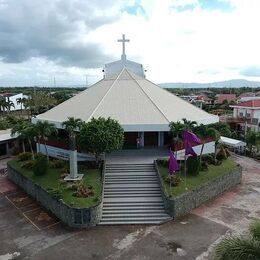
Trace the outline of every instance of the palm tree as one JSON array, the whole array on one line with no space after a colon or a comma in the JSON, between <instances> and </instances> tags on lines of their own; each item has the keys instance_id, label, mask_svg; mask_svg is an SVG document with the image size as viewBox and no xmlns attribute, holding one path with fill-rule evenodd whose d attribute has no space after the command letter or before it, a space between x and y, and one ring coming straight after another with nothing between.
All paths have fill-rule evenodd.
<instances>
[{"instance_id":1,"label":"palm tree","mask_svg":"<svg viewBox=\"0 0 260 260\"><path fill-rule=\"evenodd\" d=\"M185 129L185 125L182 122L178 121L176 122L172 122L169 124L170 130L171 133L173 137L180 140L181 138L182 133Z\"/></svg>"},{"instance_id":2,"label":"palm tree","mask_svg":"<svg viewBox=\"0 0 260 260\"><path fill-rule=\"evenodd\" d=\"M46 141L47 141L48 137L49 137L54 134L58 134L56 133L58 132L54 124L50 123L47 121L37 121L36 125L35 123L35 128L36 134L38 141L43 140L44 142L45 150L47 158L48 161L49 159L49 158Z\"/></svg>"},{"instance_id":3,"label":"palm tree","mask_svg":"<svg viewBox=\"0 0 260 260\"><path fill-rule=\"evenodd\" d=\"M20 103L21 107L21 112L23 108L23 106L26 102L27 98L23 97L19 97L21 98L17 98L16 101L19 106Z\"/></svg>"},{"instance_id":4,"label":"palm tree","mask_svg":"<svg viewBox=\"0 0 260 260\"><path fill-rule=\"evenodd\" d=\"M0 100L0 108L1 112L3 112L4 113L6 105L6 99L3 97L1 97Z\"/></svg>"},{"instance_id":5,"label":"palm tree","mask_svg":"<svg viewBox=\"0 0 260 260\"><path fill-rule=\"evenodd\" d=\"M81 129L83 122L81 119L72 117L68 117L68 120L64 121L62 124L62 125L69 136L69 144L71 152L70 153L70 178L75 179L78 177L77 166L77 157L76 138L76 131Z\"/></svg>"},{"instance_id":6,"label":"palm tree","mask_svg":"<svg viewBox=\"0 0 260 260\"><path fill-rule=\"evenodd\" d=\"M184 126L185 124L185 130L192 131L193 131L197 124L197 122L195 121L188 120L185 118L182 119Z\"/></svg>"},{"instance_id":7,"label":"palm tree","mask_svg":"<svg viewBox=\"0 0 260 260\"><path fill-rule=\"evenodd\" d=\"M22 141L23 152L25 152L25 145L24 141L27 140L29 144L33 159L34 159L34 153L32 145L32 141L36 135L35 129L34 125L30 122L24 121L25 120L21 120L14 124L11 131L11 135L13 136L17 134L19 139L23 140Z\"/></svg>"},{"instance_id":8,"label":"palm tree","mask_svg":"<svg viewBox=\"0 0 260 260\"><path fill-rule=\"evenodd\" d=\"M12 101L8 100L4 99L6 98L1 98L0 101L0 107L2 112L4 113L6 111L10 111L11 107L14 107L14 103Z\"/></svg>"},{"instance_id":9,"label":"palm tree","mask_svg":"<svg viewBox=\"0 0 260 260\"><path fill-rule=\"evenodd\" d=\"M8 112L10 112L11 108L11 107L15 108L14 103L10 100L8 99L6 102L6 107Z\"/></svg>"},{"instance_id":10,"label":"palm tree","mask_svg":"<svg viewBox=\"0 0 260 260\"><path fill-rule=\"evenodd\" d=\"M248 147L249 147L250 154L252 154L253 148L254 147L258 147L260 142L260 134L253 131L248 131L245 137L246 142Z\"/></svg>"},{"instance_id":11,"label":"palm tree","mask_svg":"<svg viewBox=\"0 0 260 260\"><path fill-rule=\"evenodd\" d=\"M228 237L221 241L219 245L216 247L215 254L215 259L218 260L239 260L250 259L254 260L260 259L260 236L259 238L260 230L260 223L258 219L257 221L250 226L250 236L247 238L242 237L238 236L232 236Z\"/></svg>"},{"instance_id":12,"label":"palm tree","mask_svg":"<svg viewBox=\"0 0 260 260\"><path fill-rule=\"evenodd\" d=\"M215 151L214 156L216 162L217 147L220 137L220 133L214 128L213 127L201 124L194 128L194 132L202 139L209 137L213 138L213 139L215 143ZM204 142L203 142L200 155L200 162L201 160L204 147Z\"/></svg>"},{"instance_id":13,"label":"palm tree","mask_svg":"<svg viewBox=\"0 0 260 260\"><path fill-rule=\"evenodd\" d=\"M18 138L22 141L22 145L23 153L25 153L25 144L24 142L26 138L24 135L23 131L25 127L25 124L24 123L21 123L13 125L12 129L11 130L11 136L19 135L18 136Z\"/></svg>"}]
</instances>

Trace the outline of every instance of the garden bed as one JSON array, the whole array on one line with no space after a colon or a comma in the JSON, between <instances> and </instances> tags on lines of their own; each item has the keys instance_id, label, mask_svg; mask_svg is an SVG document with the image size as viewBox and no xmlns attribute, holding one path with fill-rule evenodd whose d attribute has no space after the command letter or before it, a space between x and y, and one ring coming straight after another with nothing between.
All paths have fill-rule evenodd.
<instances>
[{"instance_id":1,"label":"garden bed","mask_svg":"<svg viewBox=\"0 0 260 260\"><path fill-rule=\"evenodd\" d=\"M177 186L170 189L170 184L165 180L168 175L168 167L160 165L155 162L162 192L165 206L167 213L173 217L177 218L184 215L188 213L193 209L223 193L241 182L242 170L240 166L230 159L227 159L222 162L222 164L217 166L213 165L209 165L208 171L202 171L196 176L187 176L186 180L186 184L187 190L185 188L184 174L183 172L176 174L182 179L181 183Z\"/></svg>"},{"instance_id":2,"label":"garden bed","mask_svg":"<svg viewBox=\"0 0 260 260\"><path fill-rule=\"evenodd\" d=\"M81 184L85 185L90 189L91 193L88 197L75 197L75 189L71 188L72 183L64 182L62 176L62 170L60 169L49 168L45 175L39 176L35 176L32 170L22 168L22 162L17 160L13 160L8 163L8 178L22 188L35 199L41 203L47 210L49 210L69 226L74 227L83 227L95 225L99 222L101 216L102 184L102 172L98 169L81 169L80 173L84 174Z\"/></svg>"}]
</instances>

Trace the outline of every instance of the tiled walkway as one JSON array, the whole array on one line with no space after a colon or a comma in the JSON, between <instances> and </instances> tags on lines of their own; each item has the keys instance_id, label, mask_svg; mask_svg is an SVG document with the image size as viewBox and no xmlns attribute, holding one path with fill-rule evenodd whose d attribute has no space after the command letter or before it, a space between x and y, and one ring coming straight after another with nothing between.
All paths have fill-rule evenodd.
<instances>
[{"instance_id":1,"label":"tiled walkway","mask_svg":"<svg viewBox=\"0 0 260 260\"><path fill-rule=\"evenodd\" d=\"M143 149L123 150L117 151L107 155L106 158L106 163L110 164L111 163L127 164L130 163L152 163L155 159L168 157L168 150L165 148L145 148Z\"/></svg>"},{"instance_id":2,"label":"tiled walkway","mask_svg":"<svg viewBox=\"0 0 260 260\"><path fill-rule=\"evenodd\" d=\"M49 213L44 209L33 199L27 194L18 187L15 184L8 180L6 176L0 176L0 197L3 197L25 218L38 230L45 229L57 224L61 221Z\"/></svg>"}]
</instances>

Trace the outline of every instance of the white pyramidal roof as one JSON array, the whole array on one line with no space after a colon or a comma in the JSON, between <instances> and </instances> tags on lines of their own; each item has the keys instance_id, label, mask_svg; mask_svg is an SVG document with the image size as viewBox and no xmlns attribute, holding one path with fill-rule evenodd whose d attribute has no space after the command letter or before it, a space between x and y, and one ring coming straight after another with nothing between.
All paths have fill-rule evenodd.
<instances>
[{"instance_id":1,"label":"white pyramidal roof","mask_svg":"<svg viewBox=\"0 0 260 260\"><path fill-rule=\"evenodd\" d=\"M96 118L101 117L110 117L119 121L125 131L168 131L170 122L181 121L184 117L188 120L193 120L199 123L208 124L218 122L219 120L218 116L214 116L187 102L160 87L141 76L135 74L125 67L121 71L113 75L108 76L104 79L98 82L84 91L44 113L37 116L33 121L42 120L46 120L55 124L58 128L62 128L62 122L67 120L68 117L72 117L79 118L85 121L90 121L92 117Z\"/></svg>"}]
</instances>

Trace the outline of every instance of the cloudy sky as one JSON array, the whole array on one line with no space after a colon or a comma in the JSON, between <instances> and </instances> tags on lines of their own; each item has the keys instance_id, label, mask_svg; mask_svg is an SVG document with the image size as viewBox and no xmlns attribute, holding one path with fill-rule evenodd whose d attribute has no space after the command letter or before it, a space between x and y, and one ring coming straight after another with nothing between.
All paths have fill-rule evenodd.
<instances>
[{"instance_id":1,"label":"cloudy sky","mask_svg":"<svg viewBox=\"0 0 260 260\"><path fill-rule=\"evenodd\" d=\"M255 0L36 0L0 0L0 86L53 85L54 76L58 85L85 84L87 75L89 85L102 78L102 65L120 58L121 52L121 45L116 41L124 32L130 40L126 47L126 52L129 59L143 64L147 72L147 78L157 83L172 82L207 82L237 78L260 80L260 36L259 32L260 16L260 0Z\"/></svg>"}]
</instances>

